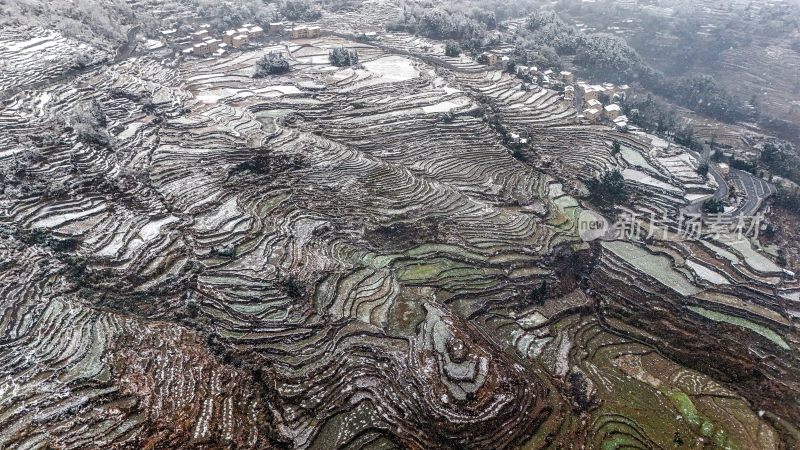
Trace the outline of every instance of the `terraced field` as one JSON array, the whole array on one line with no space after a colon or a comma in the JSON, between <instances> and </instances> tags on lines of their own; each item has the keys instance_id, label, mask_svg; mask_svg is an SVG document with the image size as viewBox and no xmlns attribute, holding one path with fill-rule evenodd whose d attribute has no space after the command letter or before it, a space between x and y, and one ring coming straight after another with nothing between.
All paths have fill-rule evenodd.
<instances>
[{"instance_id":1,"label":"terraced field","mask_svg":"<svg viewBox=\"0 0 800 450\"><path fill-rule=\"evenodd\" d=\"M17 94L0 110L0 163L4 169L0 217L0 448L576 448L664 448L679 444L691 448L792 448L800 419L797 322L800 287L751 242L711 233L692 239L677 238L678 214L696 192L713 192L716 185L695 173L697 161L681 148L645 134L621 134L606 127L578 124L573 106L545 88L523 89L520 80L465 58L447 58L437 46L424 58L416 56L424 39L389 33L371 44L330 36L173 64L145 55ZM585 181L611 168L622 170L632 197L628 208L643 219L658 216L671 234L586 244L578 235L576 217L595 206L586 200ZM283 51L293 68L286 74L252 79L256 60L267 51ZM341 69L328 64L328 49L342 45L357 49L361 65ZM490 116L532 142L514 153ZM99 133L87 133L80 122L99 109ZM342 13L351 32L361 31L352 13ZM613 154L611 141L620 140L625 151ZM373 1L362 8L388 8Z\"/></svg>"}]
</instances>

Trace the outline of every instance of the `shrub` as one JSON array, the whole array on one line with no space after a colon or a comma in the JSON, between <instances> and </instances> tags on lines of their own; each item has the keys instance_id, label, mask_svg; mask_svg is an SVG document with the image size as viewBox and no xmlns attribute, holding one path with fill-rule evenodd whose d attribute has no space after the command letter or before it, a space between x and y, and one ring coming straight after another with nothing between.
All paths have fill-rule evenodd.
<instances>
[{"instance_id":1,"label":"shrub","mask_svg":"<svg viewBox=\"0 0 800 450\"><path fill-rule=\"evenodd\" d=\"M528 298L529 303L536 305L542 305L547 297L548 293L548 290L546 281L543 281L539 287L535 288L529 293Z\"/></svg>"},{"instance_id":2,"label":"shrub","mask_svg":"<svg viewBox=\"0 0 800 450\"><path fill-rule=\"evenodd\" d=\"M285 73L289 71L290 67L289 63L281 53L272 51L260 58L256 63L256 70L254 76L256 78L262 78L271 75Z\"/></svg>"},{"instance_id":3,"label":"shrub","mask_svg":"<svg viewBox=\"0 0 800 450\"><path fill-rule=\"evenodd\" d=\"M794 213L800 213L800 189L797 188L789 189L779 185L776 193L774 196L774 204L778 207L785 209Z\"/></svg>"},{"instance_id":4,"label":"shrub","mask_svg":"<svg viewBox=\"0 0 800 450\"><path fill-rule=\"evenodd\" d=\"M698 165L697 172L697 173L703 176L707 175L709 171L709 164L707 161L703 161Z\"/></svg>"},{"instance_id":5,"label":"shrub","mask_svg":"<svg viewBox=\"0 0 800 450\"><path fill-rule=\"evenodd\" d=\"M460 47L457 42L453 41L448 41L445 46L445 55L449 57L457 57L461 54L461 50Z\"/></svg>"},{"instance_id":6,"label":"shrub","mask_svg":"<svg viewBox=\"0 0 800 450\"><path fill-rule=\"evenodd\" d=\"M517 73L516 72L516 64L515 60L511 59L507 64L506 68L506 72L513 74Z\"/></svg>"},{"instance_id":7,"label":"shrub","mask_svg":"<svg viewBox=\"0 0 800 450\"><path fill-rule=\"evenodd\" d=\"M618 140L614 140L612 144L612 154L614 155L618 154L621 150L621 144Z\"/></svg>"},{"instance_id":8,"label":"shrub","mask_svg":"<svg viewBox=\"0 0 800 450\"><path fill-rule=\"evenodd\" d=\"M196 318L200 309L198 304L194 301L190 300L187 304L187 309L190 317L192 318Z\"/></svg>"},{"instance_id":9,"label":"shrub","mask_svg":"<svg viewBox=\"0 0 800 450\"><path fill-rule=\"evenodd\" d=\"M311 2L307 0L284 0L281 4L279 8L280 13L287 19L294 21L311 21L319 19L321 16L321 12L317 8L313 6Z\"/></svg>"},{"instance_id":10,"label":"shrub","mask_svg":"<svg viewBox=\"0 0 800 450\"><path fill-rule=\"evenodd\" d=\"M724 207L723 203L719 200L712 198L703 202L702 206L702 210L707 213L715 214L724 212Z\"/></svg>"},{"instance_id":11,"label":"shrub","mask_svg":"<svg viewBox=\"0 0 800 450\"><path fill-rule=\"evenodd\" d=\"M586 183L590 193L591 200L596 204L602 207L609 207L626 202L629 198L623 177L618 170L613 170L605 173L598 178L590 180Z\"/></svg>"},{"instance_id":12,"label":"shrub","mask_svg":"<svg viewBox=\"0 0 800 450\"><path fill-rule=\"evenodd\" d=\"M106 129L108 122L107 118L99 102L93 99L91 102L84 103L77 106L67 121L67 125L76 133L79 141L85 144L109 148L111 144L111 139Z\"/></svg>"},{"instance_id":13,"label":"shrub","mask_svg":"<svg viewBox=\"0 0 800 450\"><path fill-rule=\"evenodd\" d=\"M329 60L331 64L338 67L349 66L357 64L359 59L357 51L353 49L349 49L344 47L338 47L329 51Z\"/></svg>"}]
</instances>

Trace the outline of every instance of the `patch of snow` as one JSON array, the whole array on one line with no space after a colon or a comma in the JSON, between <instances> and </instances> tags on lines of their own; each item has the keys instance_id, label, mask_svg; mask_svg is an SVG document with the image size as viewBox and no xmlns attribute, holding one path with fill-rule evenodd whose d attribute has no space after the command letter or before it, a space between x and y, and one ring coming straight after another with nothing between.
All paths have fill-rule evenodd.
<instances>
[{"instance_id":1,"label":"patch of snow","mask_svg":"<svg viewBox=\"0 0 800 450\"><path fill-rule=\"evenodd\" d=\"M723 276L717 272L708 268L705 266L690 260L686 260L686 265L694 271L697 276L705 280L715 284L719 285L726 284L724 285L730 284L728 280Z\"/></svg>"},{"instance_id":2,"label":"patch of snow","mask_svg":"<svg viewBox=\"0 0 800 450\"><path fill-rule=\"evenodd\" d=\"M422 107L423 111L428 114L433 113L448 112L454 109L469 105L471 101L466 97L459 97L459 98L452 100L445 101L431 105Z\"/></svg>"},{"instance_id":3,"label":"patch of snow","mask_svg":"<svg viewBox=\"0 0 800 450\"><path fill-rule=\"evenodd\" d=\"M680 193L680 189L674 186L659 180L643 172L632 169L626 169L621 173L626 180L629 180L666 190L671 192Z\"/></svg>"},{"instance_id":4,"label":"patch of snow","mask_svg":"<svg viewBox=\"0 0 800 450\"><path fill-rule=\"evenodd\" d=\"M411 60L407 58L393 55L362 63L366 69L380 76L387 81L403 81L412 79L419 76L419 72L413 65Z\"/></svg>"}]
</instances>

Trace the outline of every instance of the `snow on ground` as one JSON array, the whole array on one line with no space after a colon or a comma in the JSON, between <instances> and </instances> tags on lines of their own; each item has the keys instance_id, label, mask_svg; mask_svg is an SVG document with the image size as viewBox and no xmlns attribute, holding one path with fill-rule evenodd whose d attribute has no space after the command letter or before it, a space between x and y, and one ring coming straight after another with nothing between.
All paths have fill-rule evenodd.
<instances>
[{"instance_id":1,"label":"snow on ground","mask_svg":"<svg viewBox=\"0 0 800 450\"><path fill-rule=\"evenodd\" d=\"M730 248L735 250L744 257L746 265L759 272L766 273L779 273L783 270L768 258L754 249L751 242L746 239L738 239L734 236L723 236L722 242L726 244Z\"/></svg>"},{"instance_id":2,"label":"snow on ground","mask_svg":"<svg viewBox=\"0 0 800 450\"><path fill-rule=\"evenodd\" d=\"M717 272L706 267L691 260L687 260L686 265L693 270L698 277L705 280L718 285L723 284L730 284L728 280L723 276Z\"/></svg>"},{"instance_id":3,"label":"snow on ground","mask_svg":"<svg viewBox=\"0 0 800 450\"><path fill-rule=\"evenodd\" d=\"M677 193L681 193L680 189L674 186L659 180L643 172L629 168L624 170L622 174L625 179L628 180L655 187L665 190Z\"/></svg>"},{"instance_id":4,"label":"snow on ground","mask_svg":"<svg viewBox=\"0 0 800 450\"><path fill-rule=\"evenodd\" d=\"M697 179L698 175L696 170L697 164L696 160L688 153L682 153L677 155L666 157L657 158L659 163L675 176L681 179L690 180Z\"/></svg>"},{"instance_id":5,"label":"snow on ground","mask_svg":"<svg viewBox=\"0 0 800 450\"><path fill-rule=\"evenodd\" d=\"M707 194L699 193L697 194L687 194L683 197L691 203L693 203L699 201L705 200L705 199L713 197L713 194Z\"/></svg>"},{"instance_id":6,"label":"snow on ground","mask_svg":"<svg viewBox=\"0 0 800 450\"><path fill-rule=\"evenodd\" d=\"M415 78L420 75L418 71L413 65L412 61L404 57L394 55L376 59L372 61L364 62L363 65L366 69L380 76L388 81L403 81Z\"/></svg>"},{"instance_id":7,"label":"snow on ground","mask_svg":"<svg viewBox=\"0 0 800 450\"><path fill-rule=\"evenodd\" d=\"M444 101L433 105L427 106L422 107L423 111L428 114L433 113L448 112L454 109L466 106L470 104L471 100L466 97L458 97L458 98L451 100Z\"/></svg>"},{"instance_id":8,"label":"snow on ground","mask_svg":"<svg viewBox=\"0 0 800 450\"><path fill-rule=\"evenodd\" d=\"M199 102L207 103L211 104L219 102L220 96L212 94L204 93L206 94L201 94L195 97Z\"/></svg>"}]
</instances>

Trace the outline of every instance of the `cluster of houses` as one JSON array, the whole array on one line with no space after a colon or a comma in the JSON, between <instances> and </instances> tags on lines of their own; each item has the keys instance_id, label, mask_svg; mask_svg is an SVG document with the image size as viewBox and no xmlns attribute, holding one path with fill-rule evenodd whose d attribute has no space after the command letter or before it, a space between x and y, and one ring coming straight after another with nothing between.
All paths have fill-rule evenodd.
<instances>
[{"instance_id":1,"label":"cluster of houses","mask_svg":"<svg viewBox=\"0 0 800 450\"><path fill-rule=\"evenodd\" d=\"M624 130L628 128L628 119L622 112L619 102L624 100L630 88L626 85L616 85L612 83L605 83L598 85L594 85L583 82L577 82L574 73L565 70L558 72L549 69L541 71L535 66L515 65L516 75L522 78L535 79L537 84L545 88L558 89L563 89L563 101L574 102L576 98L576 94L580 94L583 104L583 112L577 116L579 120L594 123L605 121L609 122L617 129ZM510 58L502 52L494 51L489 51L481 54L479 62L505 70L508 68ZM521 88L529 89L531 85L524 83Z\"/></svg>"},{"instance_id":2,"label":"cluster of houses","mask_svg":"<svg viewBox=\"0 0 800 450\"><path fill-rule=\"evenodd\" d=\"M570 85L575 82L574 74L569 71L556 72L550 69L541 71L535 66L517 65L515 69L517 76L524 78L536 79L538 84L546 88L559 88L564 85L566 85L564 92L564 100L571 101L574 99L574 88Z\"/></svg>"},{"instance_id":3,"label":"cluster of houses","mask_svg":"<svg viewBox=\"0 0 800 450\"><path fill-rule=\"evenodd\" d=\"M247 45L251 39L256 39L264 36L264 31L262 27L250 24L246 24L239 28L228 30L223 33L222 40L225 45L237 49Z\"/></svg>"},{"instance_id":4,"label":"cluster of houses","mask_svg":"<svg viewBox=\"0 0 800 450\"><path fill-rule=\"evenodd\" d=\"M267 33L271 35L280 35L288 30L291 39L308 38L315 38L320 36L322 30L318 27L312 26L289 27L283 22L269 23L269 28L266 32L261 26L250 24L245 24L238 28L225 31L220 39L213 37L210 24L201 24L196 30L186 35L180 35L177 29L168 29L160 31L163 44L175 47L183 47L182 53L198 56L221 55L229 48L238 49L246 46L253 40L264 37Z\"/></svg>"},{"instance_id":5,"label":"cluster of houses","mask_svg":"<svg viewBox=\"0 0 800 450\"><path fill-rule=\"evenodd\" d=\"M577 86L584 103L584 109L582 114L578 116L590 122L595 123L605 120L613 123L614 127L620 129L627 129L628 125L628 118L622 114L622 110L618 102L624 99L629 89L628 85L617 86L612 83L604 83L601 85L591 85L580 81Z\"/></svg>"}]
</instances>

